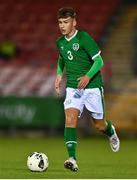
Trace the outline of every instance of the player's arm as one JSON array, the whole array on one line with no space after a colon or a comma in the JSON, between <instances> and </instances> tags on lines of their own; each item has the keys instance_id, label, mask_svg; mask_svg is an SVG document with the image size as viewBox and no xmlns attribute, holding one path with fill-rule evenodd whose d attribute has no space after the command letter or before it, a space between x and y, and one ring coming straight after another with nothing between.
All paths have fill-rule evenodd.
<instances>
[{"instance_id":1,"label":"player's arm","mask_svg":"<svg viewBox=\"0 0 137 180\"><path fill-rule=\"evenodd\" d=\"M94 58L94 62L90 69L86 74L85 76L79 78L78 81L79 79L78 88L80 89L84 89L87 85L92 77L101 69L104 63L103 64L103 60L101 56L99 55Z\"/></svg>"},{"instance_id":2,"label":"player's arm","mask_svg":"<svg viewBox=\"0 0 137 180\"><path fill-rule=\"evenodd\" d=\"M95 61L95 59L99 54L100 56L101 51L94 39L87 33L85 32L83 32L83 35L81 39L83 39L81 41L83 48L93 61L94 59Z\"/></svg>"},{"instance_id":3,"label":"player's arm","mask_svg":"<svg viewBox=\"0 0 137 180\"><path fill-rule=\"evenodd\" d=\"M59 57L57 65L57 75L55 81L55 89L58 95L60 95L60 86L62 79L63 72L64 68L65 65L62 57L61 56L60 54Z\"/></svg>"},{"instance_id":4,"label":"player's arm","mask_svg":"<svg viewBox=\"0 0 137 180\"><path fill-rule=\"evenodd\" d=\"M98 56L94 58L94 62L90 69L87 73L86 75L90 78L92 78L103 66L104 65L102 57L99 55Z\"/></svg>"}]
</instances>

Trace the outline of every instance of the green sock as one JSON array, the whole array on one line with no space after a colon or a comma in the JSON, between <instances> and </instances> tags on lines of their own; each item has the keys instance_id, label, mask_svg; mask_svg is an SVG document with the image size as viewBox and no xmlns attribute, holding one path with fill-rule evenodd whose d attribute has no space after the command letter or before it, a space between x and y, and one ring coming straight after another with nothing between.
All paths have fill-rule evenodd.
<instances>
[{"instance_id":1,"label":"green sock","mask_svg":"<svg viewBox=\"0 0 137 180\"><path fill-rule=\"evenodd\" d=\"M107 121L107 127L105 131L104 130L104 134L105 134L110 137L114 134L114 128L113 130L111 121Z\"/></svg>"},{"instance_id":2,"label":"green sock","mask_svg":"<svg viewBox=\"0 0 137 180\"><path fill-rule=\"evenodd\" d=\"M74 157L72 158L76 159L76 147L77 141L76 128L65 128L64 133L64 137L67 149L69 156L70 157Z\"/></svg>"}]
</instances>

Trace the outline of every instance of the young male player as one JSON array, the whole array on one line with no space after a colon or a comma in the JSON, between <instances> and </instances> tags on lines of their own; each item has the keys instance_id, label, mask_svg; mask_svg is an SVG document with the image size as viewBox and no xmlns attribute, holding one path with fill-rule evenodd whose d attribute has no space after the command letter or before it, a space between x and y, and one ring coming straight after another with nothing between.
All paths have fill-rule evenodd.
<instances>
[{"instance_id":1,"label":"young male player","mask_svg":"<svg viewBox=\"0 0 137 180\"><path fill-rule=\"evenodd\" d=\"M59 9L57 15L59 28L63 36L57 40L57 46L59 53L57 68L57 76L55 82L55 89L58 95L60 94L60 85L62 80L62 76L65 68L67 81L66 84L66 97L64 102L65 116L65 125L64 136L67 149L69 157L64 163L65 168L69 169L73 171L78 171L78 166L76 162L76 151L77 137L76 132L78 117L82 112L85 106L91 113L96 128L103 133L109 138L111 148L114 152L118 151L120 146L120 142L114 127L110 121L106 121L104 115L103 83L102 80L100 70L103 65L103 61L100 54L101 52L95 41L92 38L87 32L76 30L76 14L72 7L64 7Z\"/></svg>"}]
</instances>

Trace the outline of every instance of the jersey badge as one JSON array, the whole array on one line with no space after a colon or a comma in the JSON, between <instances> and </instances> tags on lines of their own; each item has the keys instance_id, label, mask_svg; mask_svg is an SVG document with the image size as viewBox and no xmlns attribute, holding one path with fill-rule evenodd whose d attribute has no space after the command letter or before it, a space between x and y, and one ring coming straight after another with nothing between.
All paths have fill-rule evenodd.
<instances>
[{"instance_id":1,"label":"jersey badge","mask_svg":"<svg viewBox=\"0 0 137 180\"><path fill-rule=\"evenodd\" d=\"M74 51L78 51L79 47L79 44L78 43L74 43L72 46L72 47Z\"/></svg>"}]
</instances>

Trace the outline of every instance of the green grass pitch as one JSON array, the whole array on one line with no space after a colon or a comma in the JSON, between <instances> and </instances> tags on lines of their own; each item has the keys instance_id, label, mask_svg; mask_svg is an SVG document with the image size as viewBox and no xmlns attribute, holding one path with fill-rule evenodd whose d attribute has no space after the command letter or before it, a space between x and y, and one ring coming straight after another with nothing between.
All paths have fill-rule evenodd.
<instances>
[{"instance_id":1,"label":"green grass pitch","mask_svg":"<svg viewBox=\"0 0 137 180\"><path fill-rule=\"evenodd\" d=\"M137 178L137 144L136 140L129 139L129 140L125 139L121 139L121 150L117 153L113 153L109 146L108 140L105 138L100 139L92 137L87 139L79 138L77 148L77 156L78 160L77 160L79 167L79 171L75 173L65 169L64 170L63 163L67 156L66 150L64 144L63 138L4 138L0 137L0 178L3 179L7 178L14 179L59 179L105 179L120 178L124 179L128 178L132 179ZM31 172L28 170L26 165L27 157L32 151L41 151L48 155L50 164L48 170L45 172Z\"/></svg>"}]
</instances>

